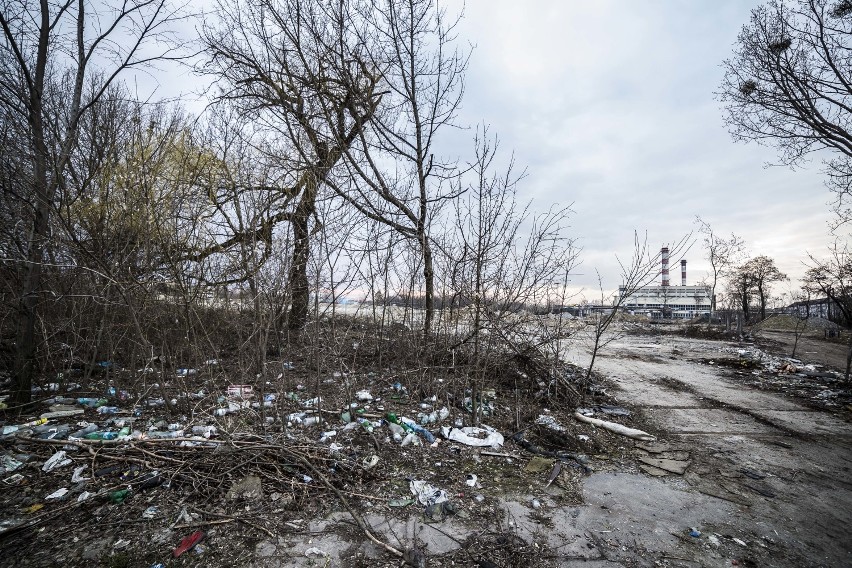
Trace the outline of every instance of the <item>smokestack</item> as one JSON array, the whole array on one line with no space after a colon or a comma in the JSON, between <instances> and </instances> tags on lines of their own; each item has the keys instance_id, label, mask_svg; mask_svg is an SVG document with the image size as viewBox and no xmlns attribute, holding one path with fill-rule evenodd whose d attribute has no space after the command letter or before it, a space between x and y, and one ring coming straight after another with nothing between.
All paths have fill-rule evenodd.
<instances>
[{"instance_id":1,"label":"smokestack","mask_svg":"<svg viewBox=\"0 0 852 568\"><path fill-rule=\"evenodd\" d=\"M669 248L664 246L661 250L661 264L662 286L669 286L670 282L669 275Z\"/></svg>"},{"instance_id":2,"label":"smokestack","mask_svg":"<svg viewBox=\"0 0 852 568\"><path fill-rule=\"evenodd\" d=\"M681 274L682 286L686 286L687 284L687 274L686 269L687 261L684 259L680 261L681 267Z\"/></svg>"}]
</instances>

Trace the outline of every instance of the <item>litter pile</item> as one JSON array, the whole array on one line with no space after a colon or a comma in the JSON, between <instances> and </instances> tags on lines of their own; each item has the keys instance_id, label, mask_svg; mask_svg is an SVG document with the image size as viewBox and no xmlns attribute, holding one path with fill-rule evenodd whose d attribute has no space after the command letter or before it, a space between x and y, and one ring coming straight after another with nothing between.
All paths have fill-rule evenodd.
<instances>
[{"instance_id":1,"label":"litter pile","mask_svg":"<svg viewBox=\"0 0 852 568\"><path fill-rule=\"evenodd\" d=\"M74 562L94 563L123 555L143 559L151 567L185 554L205 555L204 564L225 564L237 556L234 537L263 539L305 533L310 521L343 509L368 533L360 518L367 511L421 516L425 522L440 523L451 517L479 525L493 521L494 499L535 486L542 492L552 486L576 499L579 479L594 469L619 466L606 456L625 442L623 436L649 440L654 437L614 421L631 421L630 410L608 405L602 388L587 401L593 406L561 415L542 408L540 400L530 400L525 406L509 407L504 387L449 394L440 378L416 385L417 396L388 370L351 374L336 371L310 389L298 366L286 361L276 379L248 384L229 384L218 360L162 373L150 369L142 389L119 388L122 369L110 363L109 373L84 391L77 383L50 383L33 390L38 402L19 415L7 410L0 437L0 482L5 490L0 503L0 543L14 555L29 558L32 565L51 565L60 556ZM514 426L518 411L527 417L527 427L516 433ZM533 550L529 542L515 550Z\"/></svg>"},{"instance_id":2,"label":"litter pile","mask_svg":"<svg viewBox=\"0 0 852 568\"><path fill-rule=\"evenodd\" d=\"M726 357L704 362L713 365L728 366L738 370L734 373L744 384L760 390L770 390L798 397L809 404L818 408L833 409L845 408L852 411L852 389L845 383L843 375L816 364L806 364L797 359L771 355L753 345L747 348L735 347L724 347L720 350ZM737 359L731 359L729 355L736 355Z\"/></svg>"}]
</instances>

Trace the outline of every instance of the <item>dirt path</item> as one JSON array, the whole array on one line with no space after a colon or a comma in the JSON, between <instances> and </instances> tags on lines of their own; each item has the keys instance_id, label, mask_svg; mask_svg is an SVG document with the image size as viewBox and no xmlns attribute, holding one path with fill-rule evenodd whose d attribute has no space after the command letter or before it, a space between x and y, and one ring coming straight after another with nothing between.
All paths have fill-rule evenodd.
<instances>
[{"instance_id":1,"label":"dirt path","mask_svg":"<svg viewBox=\"0 0 852 568\"><path fill-rule=\"evenodd\" d=\"M846 366L846 360L848 353L848 346L842 343L827 341L818 337L803 335L796 346L796 357L801 360L831 367L840 371L844 371ZM786 355L791 354L795 339L795 335L791 332L767 331L761 331L758 336L758 341L769 340L778 346L780 352Z\"/></svg>"},{"instance_id":2,"label":"dirt path","mask_svg":"<svg viewBox=\"0 0 852 568\"><path fill-rule=\"evenodd\" d=\"M707 503L696 503L689 522L697 516L701 538L667 541L641 524L661 515L671 515L667 496L655 489L638 499L619 504L626 515L640 522L632 528L620 518L613 533L627 550L646 550L661 557L680 558L684 565L729 566L734 559L740 565L779 566L852 566L852 540L848 535L852 511L852 426L839 416L812 410L780 395L749 390L724 378L725 370L693 360L730 357L719 350L725 343L668 337L664 338L627 337L609 346L596 369L617 383L619 400L638 409L660 437L689 453L691 464L683 478L665 478L665 485L690 494L696 492L711 496ZM675 517L669 532L683 531L688 520ZM601 497L587 484L587 502ZM575 362L583 364L582 354Z\"/></svg>"}]
</instances>

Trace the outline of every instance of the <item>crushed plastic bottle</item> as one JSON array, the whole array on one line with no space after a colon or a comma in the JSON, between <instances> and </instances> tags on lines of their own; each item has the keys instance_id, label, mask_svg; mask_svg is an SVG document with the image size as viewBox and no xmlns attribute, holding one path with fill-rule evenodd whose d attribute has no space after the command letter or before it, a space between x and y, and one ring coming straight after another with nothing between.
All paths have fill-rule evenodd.
<instances>
[{"instance_id":1,"label":"crushed plastic bottle","mask_svg":"<svg viewBox=\"0 0 852 568\"><path fill-rule=\"evenodd\" d=\"M115 414L121 411L121 409L117 407L111 406L101 406L96 409L99 414Z\"/></svg>"}]
</instances>

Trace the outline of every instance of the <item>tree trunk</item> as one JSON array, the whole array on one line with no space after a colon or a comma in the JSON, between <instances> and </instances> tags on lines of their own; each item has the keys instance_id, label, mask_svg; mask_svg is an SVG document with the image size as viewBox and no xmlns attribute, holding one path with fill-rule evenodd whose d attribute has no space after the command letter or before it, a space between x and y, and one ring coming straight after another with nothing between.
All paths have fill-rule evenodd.
<instances>
[{"instance_id":1,"label":"tree trunk","mask_svg":"<svg viewBox=\"0 0 852 568\"><path fill-rule=\"evenodd\" d=\"M303 329L307 322L309 303L309 285L307 273L307 268L310 252L310 233L309 229L310 217L315 213L315 202L317 191L316 179L306 184L305 191L293 215L292 222L294 240L293 253L289 275L288 284L291 303L291 308L288 320L288 328L292 331L297 331Z\"/></svg>"},{"instance_id":2,"label":"tree trunk","mask_svg":"<svg viewBox=\"0 0 852 568\"><path fill-rule=\"evenodd\" d=\"M55 196L55 184L50 183L48 175L48 150L44 135L42 91L46 66L47 32L47 2L42 2L42 25L36 73L36 84L31 88L28 121L30 125L34 153L33 158L33 175L35 204L32 231L29 239L24 279L19 301L19 317L14 368L15 388L14 399L18 404L31 401L31 392L35 369L35 328L37 317L38 295L42 286L43 258L49 226L49 215Z\"/></svg>"},{"instance_id":3,"label":"tree trunk","mask_svg":"<svg viewBox=\"0 0 852 568\"><path fill-rule=\"evenodd\" d=\"M850 367L852 367L852 333L850 333L849 344L849 348L847 356L847 361L845 373L845 380L848 384L850 377Z\"/></svg>"},{"instance_id":4,"label":"tree trunk","mask_svg":"<svg viewBox=\"0 0 852 568\"><path fill-rule=\"evenodd\" d=\"M430 333L434 315L434 273L432 253L428 238L424 231L420 235L424 266L423 272L425 283L425 303L424 338Z\"/></svg>"}]
</instances>

